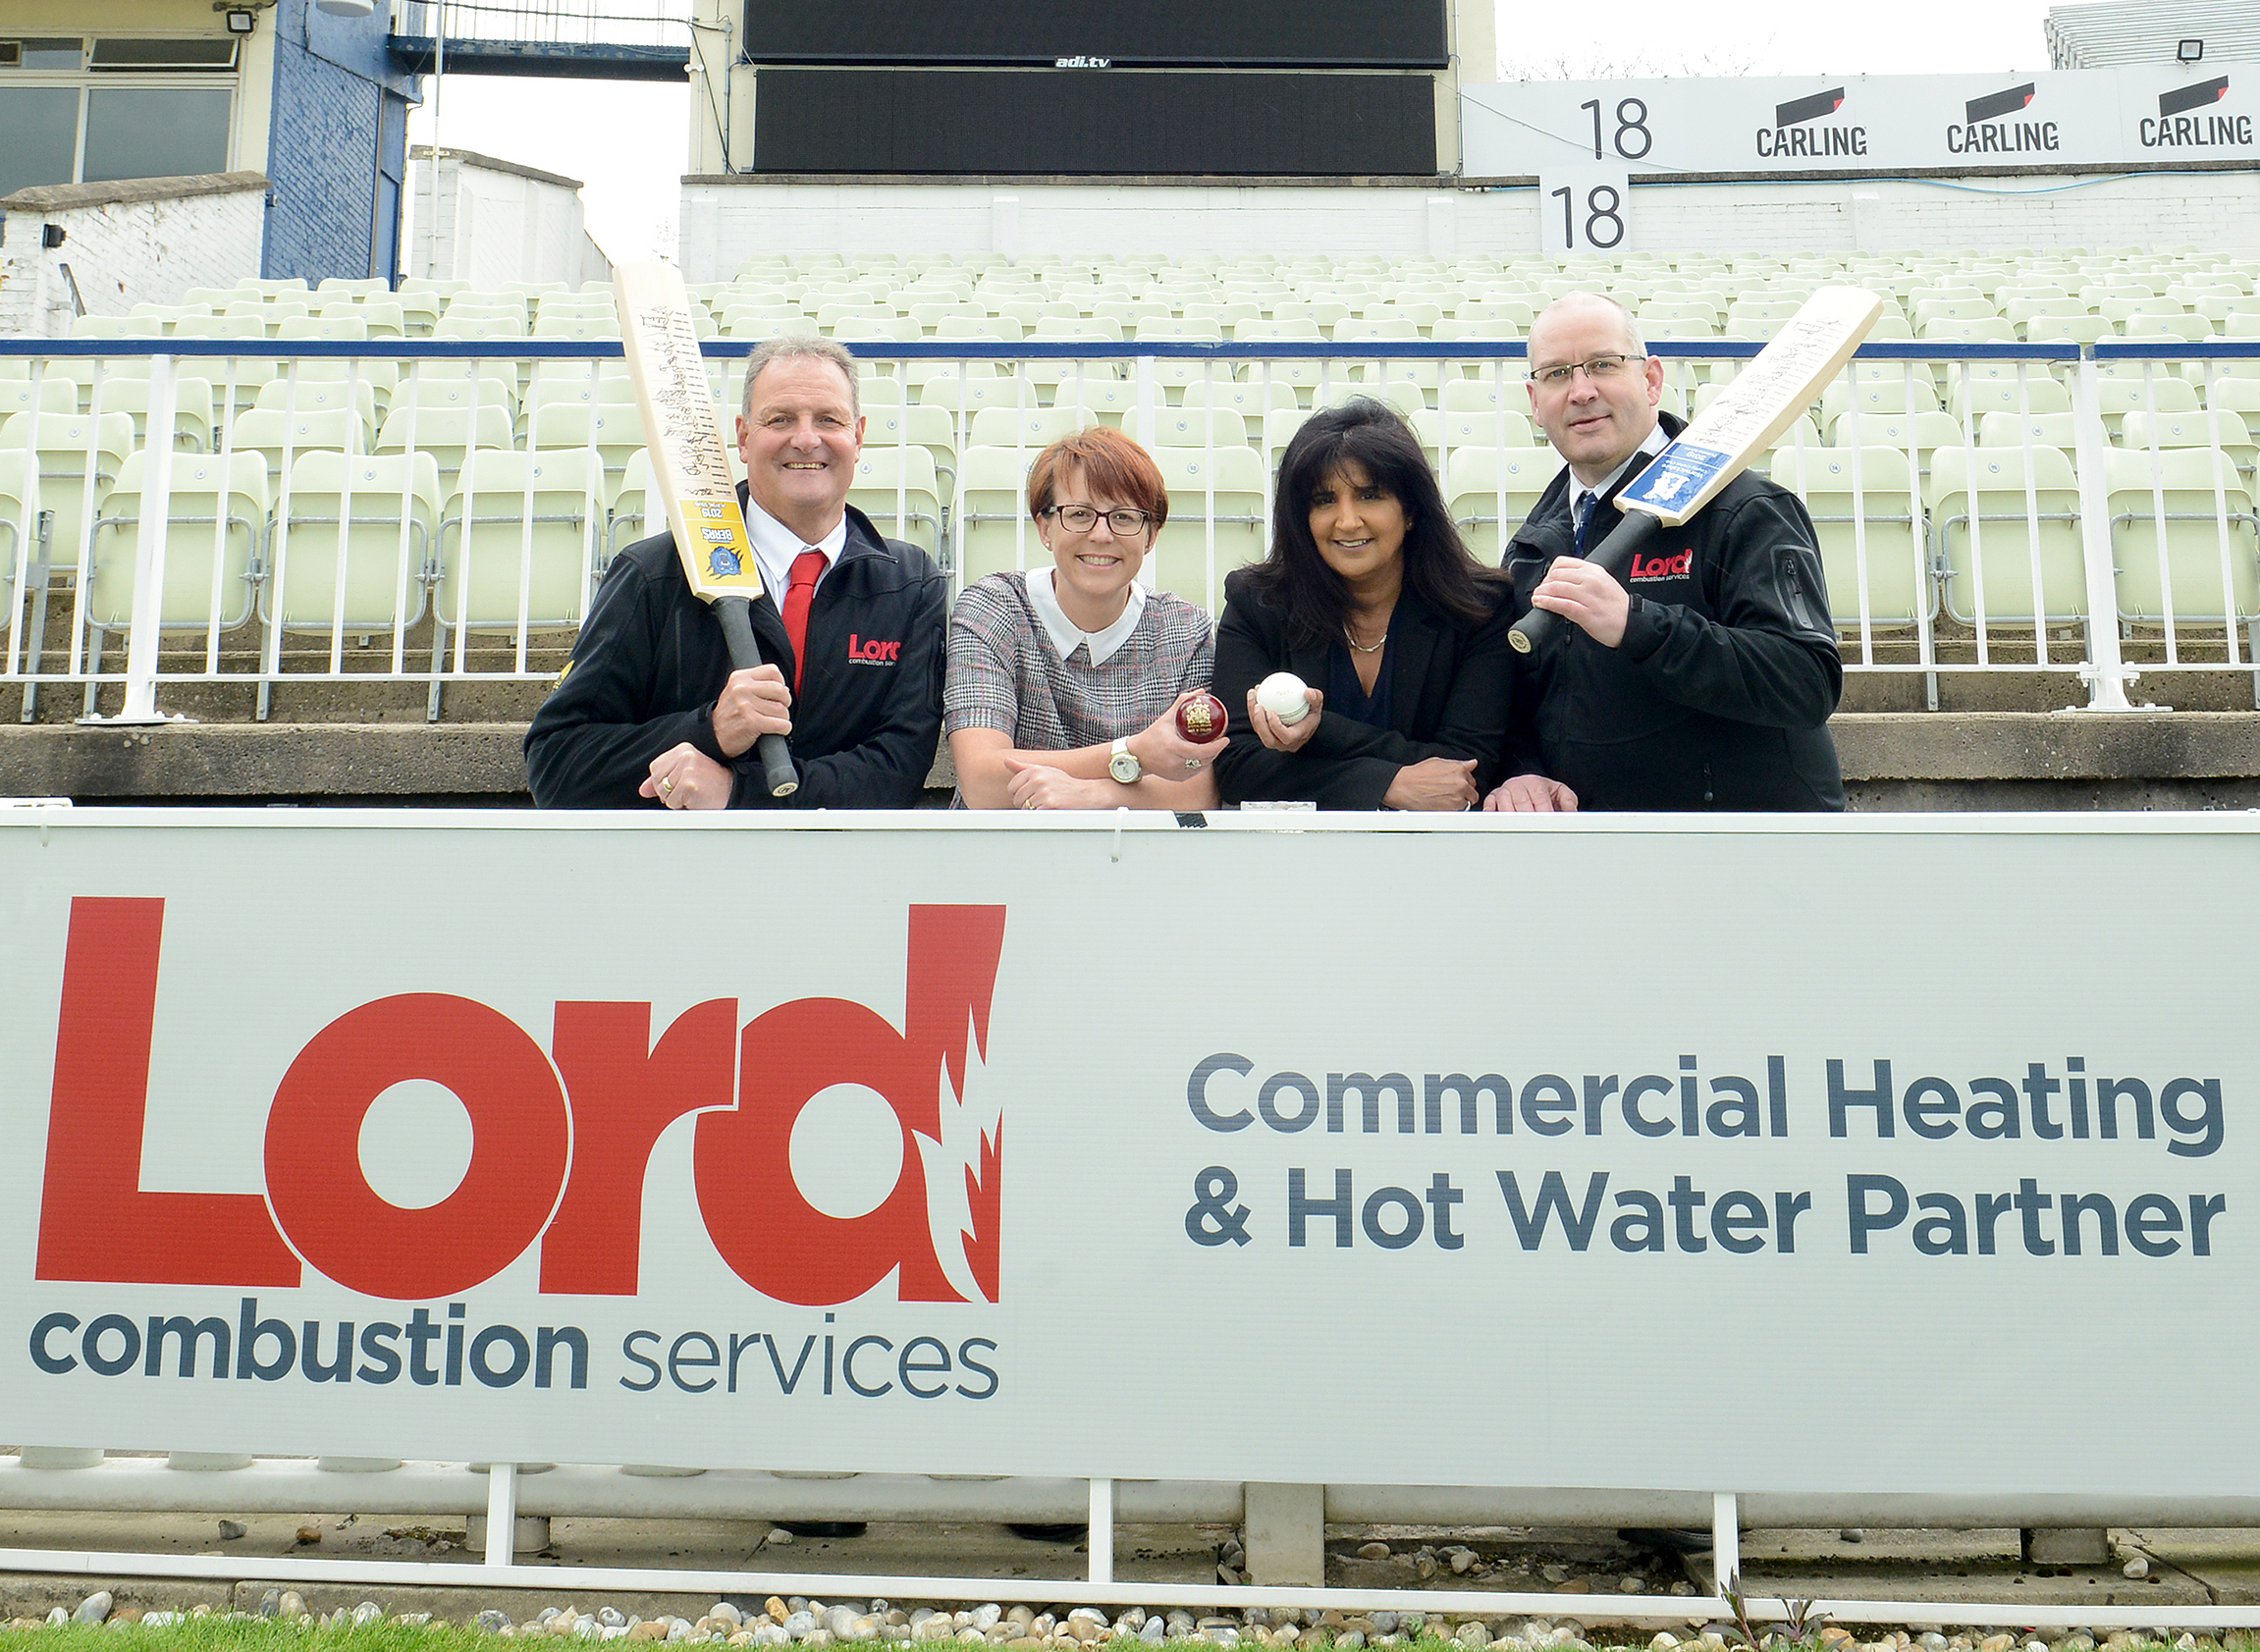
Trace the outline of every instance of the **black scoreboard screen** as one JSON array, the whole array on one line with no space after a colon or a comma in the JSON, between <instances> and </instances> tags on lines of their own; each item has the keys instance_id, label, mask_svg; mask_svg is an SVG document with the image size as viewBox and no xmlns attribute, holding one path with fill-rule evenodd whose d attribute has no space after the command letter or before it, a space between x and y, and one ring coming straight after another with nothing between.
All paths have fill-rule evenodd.
<instances>
[{"instance_id":1,"label":"black scoreboard screen","mask_svg":"<svg viewBox=\"0 0 2260 1652\"><path fill-rule=\"evenodd\" d=\"M747 0L743 55L754 64L942 64L1059 67L1367 68L1443 68L1448 64L1444 0L830 0L823 4Z\"/></svg>"},{"instance_id":2,"label":"black scoreboard screen","mask_svg":"<svg viewBox=\"0 0 2260 1652\"><path fill-rule=\"evenodd\" d=\"M756 173L1419 176L1436 172L1434 80L1424 75L859 69L762 69L756 102L754 167Z\"/></svg>"}]
</instances>

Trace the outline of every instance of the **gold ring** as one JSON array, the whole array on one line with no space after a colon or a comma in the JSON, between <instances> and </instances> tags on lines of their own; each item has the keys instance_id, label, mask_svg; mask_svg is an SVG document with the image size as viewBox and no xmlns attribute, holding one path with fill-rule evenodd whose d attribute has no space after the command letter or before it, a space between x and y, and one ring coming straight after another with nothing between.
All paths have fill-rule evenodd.
<instances>
[{"instance_id":1,"label":"gold ring","mask_svg":"<svg viewBox=\"0 0 2260 1652\"><path fill-rule=\"evenodd\" d=\"M673 776L664 777L661 783L662 793L671 794L675 784Z\"/></svg>"}]
</instances>

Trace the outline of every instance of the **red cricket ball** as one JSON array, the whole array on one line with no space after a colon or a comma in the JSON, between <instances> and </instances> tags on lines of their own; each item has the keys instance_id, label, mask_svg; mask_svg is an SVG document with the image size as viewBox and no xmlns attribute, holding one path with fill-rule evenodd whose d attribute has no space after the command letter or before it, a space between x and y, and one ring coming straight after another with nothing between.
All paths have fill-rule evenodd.
<instances>
[{"instance_id":1,"label":"red cricket ball","mask_svg":"<svg viewBox=\"0 0 2260 1652\"><path fill-rule=\"evenodd\" d=\"M1191 743L1204 744L1222 738L1226 732L1227 715L1223 703L1205 691L1187 700L1178 707L1175 714L1176 727L1183 738Z\"/></svg>"}]
</instances>

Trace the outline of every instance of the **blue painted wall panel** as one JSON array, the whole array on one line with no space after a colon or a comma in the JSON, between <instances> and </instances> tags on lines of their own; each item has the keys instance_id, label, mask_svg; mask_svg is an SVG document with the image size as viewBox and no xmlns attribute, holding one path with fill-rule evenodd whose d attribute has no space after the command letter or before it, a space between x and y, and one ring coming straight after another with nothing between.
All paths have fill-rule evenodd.
<instances>
[{"instance_id":1,"label":"blue painted wall panel","mask_svg":"<svg viewBox=\"0 0 2260 1652\"><path fill-rule=\"evenodd\" d=\"M262 270L269 278L392 275L397 267L397 213L380 211L380 174L399 180L404 169L405 104L416 88L413 79L399 74L386 55L387 9L381 2L367 18L340 18L321 12L308 0L280 0L272 14L276 35L275 72L267 174L271 181Z\"/></svg>"}]
</instances>

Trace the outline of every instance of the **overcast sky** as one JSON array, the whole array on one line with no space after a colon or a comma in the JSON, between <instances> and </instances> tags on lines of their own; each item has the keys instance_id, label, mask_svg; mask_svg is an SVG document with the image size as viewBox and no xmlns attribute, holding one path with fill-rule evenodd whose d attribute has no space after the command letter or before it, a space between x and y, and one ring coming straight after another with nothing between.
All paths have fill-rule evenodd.
<instances>
[{"instance_id":1,"label":"overcast sky","mask_svg":"<svg viewBox=\"0 0 2260 1652\"><path fill-rule=\"evenodd\" d=\"M2050 0L1897 0L1863 9L1830 4L1790 7L1777 0L1617 0L1600 9L1499 0L1498 44L1503 72L1540 74L1914 74L2039 70L2048 67L2043 26ZM589 231L616 261L673 251L678 180L687 150L688 92L683 85L450 76L440 101L440 141L581 179ZM426 105L410 115L410 142L433 140L431 81L426 80ZM1605 37L1594 39L1594 18L1605 24Z\"/></svg>"}]
</instances>

